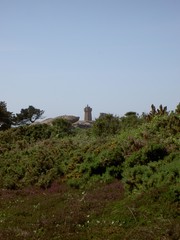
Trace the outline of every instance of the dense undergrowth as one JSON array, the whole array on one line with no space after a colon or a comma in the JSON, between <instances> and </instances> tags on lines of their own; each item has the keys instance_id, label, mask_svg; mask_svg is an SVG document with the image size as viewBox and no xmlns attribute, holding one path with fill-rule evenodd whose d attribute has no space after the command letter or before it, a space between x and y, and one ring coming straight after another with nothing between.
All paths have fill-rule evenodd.
<instances>
[{"instance_id":1,"label":"dense undergrowth","mask_svg":"<svg viewBox=\"0 0 180 240\"><path fill-rule=\"evenodd\" d=\"M106 115L96 120L92 129L74 129L70 124L63 120L56 120L52 126L41 124L12 128L0 133L0 186L1 190L0 211L0 238L5 239L171 239L176 240L180 239L179 226L180 174L180 117L178 112L173 112L169 114L156 115L147 120L131 115L120 120L112 115Z\"/></svg>"}]
</instances>

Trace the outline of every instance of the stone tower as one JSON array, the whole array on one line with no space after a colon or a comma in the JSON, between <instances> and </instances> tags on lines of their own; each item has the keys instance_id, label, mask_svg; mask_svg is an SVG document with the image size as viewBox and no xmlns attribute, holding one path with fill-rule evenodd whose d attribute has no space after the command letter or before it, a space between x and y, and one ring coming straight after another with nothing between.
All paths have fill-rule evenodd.
<instances>
[{"instance_id":1,"label":"stone tower","mask_svg":"<svg viewBox=\"0 0 180 240\"><path fill-rule=\"evenodd\" d=\"M84 109L84 121L92 121L92 108L91 108L87 105Z\"/></svg>"}]
</instances>

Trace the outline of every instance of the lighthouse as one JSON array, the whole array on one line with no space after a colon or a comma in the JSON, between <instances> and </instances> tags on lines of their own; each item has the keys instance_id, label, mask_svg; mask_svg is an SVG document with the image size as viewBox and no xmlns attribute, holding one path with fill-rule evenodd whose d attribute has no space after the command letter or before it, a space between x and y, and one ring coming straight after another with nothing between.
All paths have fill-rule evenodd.
<instances>
[{"instance_id":1,"label":"lighthouse","mask_svg":"<svg viewBox=\"0 0 180 240\"><path fill-rule=\"evenodd\" d=\"M84 109L84 121L92 121L92 108L87 105Z\"/></svg>"}]
</instances>

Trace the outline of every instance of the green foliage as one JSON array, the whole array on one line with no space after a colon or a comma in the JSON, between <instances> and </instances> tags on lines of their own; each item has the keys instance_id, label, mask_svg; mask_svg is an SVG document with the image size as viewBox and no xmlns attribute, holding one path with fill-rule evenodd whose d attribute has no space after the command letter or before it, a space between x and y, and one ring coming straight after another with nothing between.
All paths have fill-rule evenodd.
<instances>
[{"instance_id":1,"label":"green foliage","mask_svg":"<svg viewBox=\"0 0 180 240\"><path fill-rule=\"evenodd\" d=\"M26 126L22 126L10 129L0 133L0 142L5 144L7 146L9 143L12 149L13 145L11 144L15 144L17 149L28 145L25 143L31 143L50 138L51 134L51 127L45 124L36 124L34 125Z\"/></svg>"},{"instance_id":2,"label":"green foliage","mask_svg":"<svg viewBox=\"0 0 180 240\"><path fill-rule=\"evenodd\" d=\"M74 129L70 123L62 119L56 119L52 125L40 124L35 124L13 128L0 132L0 238L7 239L85 239L106 239L108 235L110 239L180 239L178 210L180 191L179 187L180 175L180 119L177 111L169 113L161 114L156 110L156 114L152 117L151 121L146 121L133 112L128 112L122 119L109 115L102 115L96 120L92 129ZM162 112L167 110L161 107Z\"/></svg>"},{"instance_id":3,"label":"green foliage","mask_svg":"<svg viewBox=\"0 0 180 240\"><path fill-rule=\"evenodd\" d=\"M96 120L94 124L92 129L93 133L97 136L105 136L113 134L117 134L119 132L120 128L120 121L118 117L114 116L111 114L103 114L97 119Z\"/></svg>"},{"instance_id":4,"label":"green foliage","mask_svg":"<svg viewBox=\"0 0 180 240\"><path fill-rule=\"evenodd\" d=\"M162 145L157 144L153 144L151 145L145 146L145 147L141 149L137 152L133 153L129 158L128 157L125 163L125 168L129 168L133 167L137 165L146 165L150 162L156 161L163 160L163 158L167 155L168 155L166 148Z\"/></svg>"},{"instance_id":5,"label":"green foliage","mask_svg":"<svg viewBox=\"0 0 180 240\"><path fill-rule=\"evenodd\" d=\"M52 122L53 126L52 131L52 135L56 137L62 137L70 135L72 132L72 124L68 121L62 118L57 118L59 119L56 119Z\"/></svg>"},{"instance_id":6,"label":"green foliage","mask_svg":"<svg viewBox=\"0 0 180 240\"><path fill-rule=\"evenodd\" d=\"M124 116L120 118L121 122L121 129L133 128L137 127L143 123L143 118L140 118L136 112L134 112L130 111L132 112L127 112Z\"/></svg>"},{"instance_id":7,"label":"green foliage","mask_svg":"<svg viewBox=\"0 0 180 240\"><path fill-rule=\"evenodd\" d=\"M51 131L50 126L49 126L45 124L38 124L34 125L25 127L26 131L25 130L25 135L26 139L31 140L29 141L33 141L44 140L50 138L51 134Z\"/></svg>"},{"instance_id":8,"label":"green foliage","mask_svg":"<svg viewBox=\"0 0 180 240\"><path fill-rule=\"evenodd\" d=\"M178 183L179 184L171 185L170 185L169 189L163 194L162 199L168 201L172 203L179 203L180 201L180 184Z\"/></svg>"},{"instance_id":9,"label":"green foliage","mask_svg":"<svg viewBox=\"0 0 180 240\"><path fill-rule=\"evenodd\" d=\"M176 114L180 115L180 102L176 107L175 112Z\"/></svg>"},{"instance_id":10,"label":"green foliage","mask_svg":"<svg viewBox=\"0 0 180 240\"><path fill-rule=\"evenodd\" d=\"M158 187L167 186L179 183L180 175L180 153L175 153L177 154L172 153L162 161L152 162L150 162L145 165L143 165L137 164L130 168L125 168L124 172L123 173L123 179L126 185L127 189L131 192L134 190L145 190Z\"/></svg>"},{"instance_id":11,"label":"green foliage","mask_svg":"<svg viewBox=\"0 0 180 240\"><path fill-rule=\"evenodd\" d=\"M7 104L5 102L1 101L0 102L0 131L3 130L5 130L11 127L12 121L12 113L8 111L7 110Z\"/></svg>"},{"instance_id":12,"label":"green foliage","mask_svg":"<svg viewBox=\"0 0 180 240\"><path fill-rule=\"evenodd\" d=\"M71 123L61 118L56 119L51 125L43 124L33 124L29 126L23 126L9 129L0 133L0 186L6 188L15 189L30 185L35 185L44 188L50 187L55 180L62 178L72 186L79 188L95 184L95 182L110 182L116 179L121 180L125 183L125 187L131 191L137 189L140 191L158 187L164 184L177 183L179 174L178 167L180 143L179 139L180 125L179 115L174 112L170 114L157 115L149 122L143 122L135 112L128 112L123 118L123 120L110 114L102 114L95 122L92 129L74 129Z\"/></svg>"},{"instance_id":13,"label":"green foliage","mask_svg":"<svg viewBox=\"0 0 180 240\"><path fill-rule=\"evenodd\" d=\"M92 164L89 165L89 174L90 176L97 175L102 175L107 172L112 176L117 178L121 178L122 166L123 161L124 163L124 158L120 150L115 148L107 151L102 152L99 156L98 155L97 161L93 161Z\"/></svg>"},{"instance_id":14,"label":"green foliage","mask_svg":"<svg viewBox=\"0 0 180 240\"><path fill-rule=\"evenodd\" d=\"M167 106L163 107L162 104L159 106L159 109L155 109L157 108L152 104L151 106L151 110L147 116L147 120L152 120L155 116L159 116L168 115Z\"/></svg>"},{"instance_id":15,"label":"green foliage","mask_svg":"<svg viewBox=\"0 0 180 240\"><path fill-rule=\"evenodd\" d=\"M44 111L36 108L32 106L27 107L29 108L21 109L20 113L16 114L16 115L13 120L14 120L14 125L25 125L33 123L38 119L40 119L44 113Z\"/></svg>"}]
</instances>

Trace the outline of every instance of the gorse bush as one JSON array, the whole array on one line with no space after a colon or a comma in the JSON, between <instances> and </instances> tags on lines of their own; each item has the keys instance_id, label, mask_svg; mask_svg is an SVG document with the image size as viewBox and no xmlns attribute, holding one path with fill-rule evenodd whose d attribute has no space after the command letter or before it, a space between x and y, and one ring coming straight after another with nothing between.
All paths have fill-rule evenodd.
<instances>
[{"instance_id":1,"label":"gorse bush","mask_svg":"<svg viewBox=\"0 0 180 240\"><path fill-rule=\"evenodd\" d=\"M123 179L125 183L127 188L131 191L136 190L145 190L157 187L159 187L171 185L178 183L180 178L180 155L179 153L173 154L175 153L171 154L167 157L165 157L163 161L149 162L149 163L145 165L141 165L137 164L130 168L125 168L123 172Z\"/></svg>"},{"instance_id":2,"label":"gorse bush","mask_svg":"<svg viewBox=\"0 0 180 240\"><path fill-rule=\"evenodd\" d=\"M144 122L144 118L142 115L140 118L136 112L127 112L124 116L120 118L120 123L121 129L124 129L122 130L129 128L135 128L142 124Z\"/></svg>"},{"instance_id":3,"label":"gorse bush","mask_svg":"<svg viewBox=\"0 0 180 240\"><path fill-rule=\"evenodd\" d=\"M150 146L148 145L141 149L137 152L133 153L130 157L126 159L125 166L125 168L133 167L137 165L146 165L150 162L156 161L163 160L164 157L168 155L168 153L166 149L163 145L155 144L150 144Z\"/></svg>"},{"instance_id":4,"label":"gorse bush","mask_svg":"<svg viewBox=\"0 0 180 240\"><path fill-rule=\"evenodd\" d=\"M52 123L53 125L52 132L52 136L59 137L63 137L68 135L72 133L72 126L70 122L62 118L57 118L59 119L55 119Z\"/></svg>"},{"instance_id":5,"label":"gorse bush","mask_svg":"<svg viewBox=\"0 0 180 240\"><path fill-rule=\"evenodd\" d=\"M50 138L51 134L51 127L45 124L36 124L34 125L26 126L22 126L14 128L12 128L6 131L2 132L0 132L0 142L3 143L3 142L11 144L17 144L18 141L21 142L36 143L37 141L44 140Z\"/></svg>"},{"instance_id":6,"label":"gorse bush","mask_svg":"<svg viewBox=\"0 0 180 240\"><path fill-rule=\"evenodd\" d=\"M97 136L105 136L118 133L120 129L120 121L118 117L114 116L111 114L101 114L99 118L97 119L96 120L94 124L92 129L93 133Z\"/></svg>"},{"instance_id":7,"label":"gorse bush","mask_svg":"<svg viewBox=\"0 0 180 240\"><path fill-rule=\"evenodd\" d=\"M111 114L102 114L94 123L92 129L74 129L71 123L63 119L56 119L51 125L43 124L37 124L9 129L0 133L0 186L6 188L15 189L30 185L35 185L45 188L50 187L53 181L63 178L63 181L67 181L72 185L79 187L88 186L88 183L98 181L108 182L114 179L122 180L125 184L126 188L132 191L136 189L147 189L165 184L177 183L179 174L178 170L179 166L180 133L179 114L173 112L169 114L161 115L156 115L148 122L138 116L133 112L129 112L121 119Z\"/></svg>"},{"instance_id":8,"label":"gorse bush","mask_svg":"<svg viewBox=\"0 0 180 240\"><path fill-rule=\"evenodd\" d=\"M124 162L124 158L122 153L121 152L118 148L116 149L114 148L103 152L98 156L97 161L92 161L92 164L89 164L89 174L90 176L97 175L101 175L107 172L108 172L110 176L112 176L116 178L121 178L122 168L122 163Z\"/></svg>"}]
</instances>

